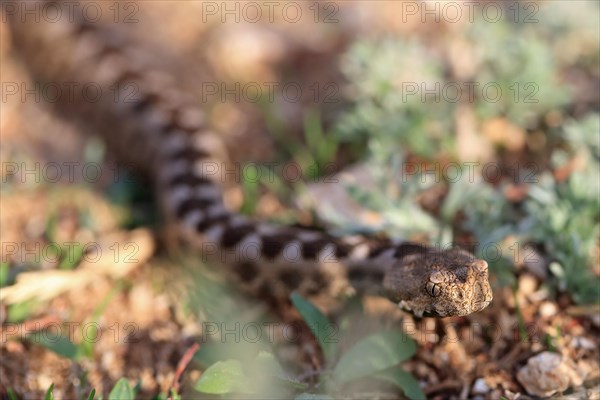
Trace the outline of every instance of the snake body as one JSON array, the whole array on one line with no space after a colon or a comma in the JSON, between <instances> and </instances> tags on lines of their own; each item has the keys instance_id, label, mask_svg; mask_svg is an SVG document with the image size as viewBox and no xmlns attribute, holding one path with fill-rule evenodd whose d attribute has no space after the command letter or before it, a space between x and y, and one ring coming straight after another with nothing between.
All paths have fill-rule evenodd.
<instances>
[{"instance_id":1,"label":"snake body","mask_svg":"<svg viewBox=\"0 0 600 400\"><path fill-rule=\"evenodd\" d=\"M186 91L172 76L154 65L151 55L142 58L118 30L79 18L72 21L33 21L34 16L7 12L16 49L36 80L62 85L94 83L102 88L102 96L91 103L77 91L55 102L56 109L69 119L82 123L99 134L106 142L108 150L124 163L131 164L151 178L155 186L162 212L172 232L203 257L222 267L241 287L257 296L276 302L285 300L294 289L308 296L322 295L335 296L346 293L368 293L384 296L417 315L444 316L466 315L484 309L492 300L487 263L460 249L438 250L411 243L405 243L375 247L361 243L355 244L327 233L298 227L280 226L247 218L227 208L223 199L223 185L212 166L225 164L228 159L222 138L211 128L203 111ZM124 91L131 83L141 90L134 100L128 99ZM54 7L65 7L59 2L52 2Z\"/></svg>"}]
</instances>

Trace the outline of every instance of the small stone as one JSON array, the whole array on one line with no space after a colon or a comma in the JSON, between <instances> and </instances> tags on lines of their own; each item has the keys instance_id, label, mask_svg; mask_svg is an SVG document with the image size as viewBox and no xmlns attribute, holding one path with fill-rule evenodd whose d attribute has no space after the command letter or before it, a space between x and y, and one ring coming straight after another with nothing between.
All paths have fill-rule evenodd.
<instances>
[{"instance_id":1,"label":"small stone","mask_svg":"<svg viewBox=\"0 0 600 400\"><path fill-rule=\"evenodd\" d=\"M550 318L556 315L558 311L557 307L555 303L549 301L545 301L540 305L539 310L540 317L545 318Z\"/></svg>"},{"instance_id":2,"label":"small stone","mask_svg":"<svg viewBox=\"0 0 600 400\"><path fill-rule=\"evenodd\" d=\"M583 380L573 361L558 354L546 351L530 358L525 366L520 369L517 374L517 379L529 394L541 397L548 397L558 392L563 392L571 386L578 386L582 384Z\"/></svg>"},{"instance_id":3,"label":"small stone","mask_svg":"<svg viewBox=\"0 0 600 400\"><path fill-rule=\"evenodd\" d=\"M585 337L579 336L574 338L573 339L571 343L572 347L576 348L576 349L593 350L596 348L595 343L591 340Z\"/></svg>"},{"instance_id":4,"label":"small stone","mask_svg":"<svg viewBox=\"0 0 600 400\"><path fill-rule=\"evenodd\" d=\"M526 296L534 293L538 286L538 280L531 274L527 273L522 275L519 279L519 292Z\"/></svg>"},{"instance_id":5,"label":"small stone","mask_svg":"<svg viewBox=\"0 0 600 400\"><path fill-rule=\"evenodd\" d=\"M45 388L47 388L51 386L53 382L52 378L49 376L45 374L39 374L37 377L37 381L38 387Z\"/></svg>"},{"instance_id":6,"label":"small stone","mask_svg":"<svg viewBox=\"0 0 600 400\"><path fill-rule=\"evenodd\" d=\"M472 393L475 394L487 394L490 390L489 386L487 384L483 378L478 378L474 383L472 389Z\"/></svg>"}]
</instances>

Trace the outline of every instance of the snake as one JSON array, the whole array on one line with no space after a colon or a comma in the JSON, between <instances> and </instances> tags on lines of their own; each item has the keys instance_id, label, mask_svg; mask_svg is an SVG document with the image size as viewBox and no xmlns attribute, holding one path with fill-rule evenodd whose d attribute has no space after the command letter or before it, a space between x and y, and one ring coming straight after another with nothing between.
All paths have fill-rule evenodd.
<instances>
[{"instance_id":1,"label":"snake","mask_svg":"<svg viewBox=\"0 0 600 400\"><path fill-rule=\"evenodd\" d=\"M411 242L398 242L374 246L323 230L299 226L288 226L245 216L227 206L223 196L225 188L222 177L214 172L214 165L227 165L230 161L223 138L211 124L206 113L185 86L157 63L165 54L141 54L123 30L78 16L53 21L10 8L6 3L3 12L8 16L13 47L35 81L60 85L91 84L101 89L101 95L92 101L76 89L51 102L57 114L92 131L104 140L108 152L121 162L149 177L153 185L164 224L178 241L213 265L244 291L268 302L286 302L294 291L306 296L342 296L346 294L381 296L417 316L445 317L464 316L484 309L493 301L487 262L458 247L442 249ZM56 7L65 16L70 14L63 2L40 2L41 7ZM125 92L131 83L140 90L135 99L128 98Z\"/></svg>"}]
</instances>

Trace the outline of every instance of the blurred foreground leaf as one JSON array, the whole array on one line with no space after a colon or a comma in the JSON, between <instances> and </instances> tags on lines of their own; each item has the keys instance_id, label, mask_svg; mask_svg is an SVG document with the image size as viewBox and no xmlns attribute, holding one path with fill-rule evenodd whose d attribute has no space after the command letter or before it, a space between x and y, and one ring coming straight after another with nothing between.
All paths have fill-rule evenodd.
<instances>
[{"instance_id":1,"label":"blurred foreground leaf","mask_svg":"<svg viewBox=\"0 0 600 400\"><path fill-rule=\"evenodd\" d=\"M335 355L335 337L333 337L336 331L333 325L323 314L318 308L298 294L296 293L292 293L291 298L292 303L300 313L318 342L327 360L332 360Z\"/></svg>"},{"instance_id":2,"label":"blurred foreground leaf","mask_svg":"<svg viewBox=\"0 0 600 400\"><path fill-rule=\"evenodd\" d=\"M343 383L375 374L388 369L413 356L416 351L416 343L403 332L388 331L374 334L360 341L341 357L334 370L334 376L338 382Z\"/></svg>"},{"instance_id":3,"label":"blurred foreground leaf","mask_svg":"<svg viewBox=\"0 0 600 400\"><path fill-rule=\"evenodd\" d=\"M197 391L209 394L225 394L234 392L251 393L248 389L248 385L247 378L243 371L241 362L237 360L226 360L217 362L207 369L198 380L194 387Z\"/></svg>"},{"instance_id":4,"label":"blurred foreground leaf","mask_svg":"<svg viewBox=\"0 0 600 400\"><path fill-rule=\"evenodd\" d=\"M384 380L393 384L402 390L407 397L413 400L419 400L426 399L426 395L421 388L417 380L409 373L397 367L394 367L379 373L375 375L376 378Z\"/></svg>"}]
</instances>

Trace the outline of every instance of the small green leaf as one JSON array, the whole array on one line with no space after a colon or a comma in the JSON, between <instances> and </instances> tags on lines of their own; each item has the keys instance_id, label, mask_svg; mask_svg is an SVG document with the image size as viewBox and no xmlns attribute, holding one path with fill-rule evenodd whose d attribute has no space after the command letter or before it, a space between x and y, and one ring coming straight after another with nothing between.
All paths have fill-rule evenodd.
<instances>
[{"instance_id":1,"label":"small green leaf","mask_svg":"<svg viewBox=\"0 0 600 400\"><path fill-rule=\"evenodd\" d=\"M134 392L126 378L120 378L115 385L111 391L109 395L109 400L134 400Z\"/></svg>"},{"instance_id":2,"label":"small green leaf","mask_svg":"<svg viewBox=\"0 0 600 400\"><path fill-rule=\"evenodd\" d=\"M37 331L28 337L32 342L48 349L63 357L73 360L78 357L78 350L77 346L61 333L58 334L59 336L52 337L47 331Z\"/></svg>"},{"instance_id":3,"label":"small green leaf","mask_svg":"<svg viewBox=\"0 0 600 400\"><path fill-rule=\"evenodd\" d=\"M171 399L174 400L182 400L181 395L178 393L173 389L171 389Z\"/></svg>"},{"instance_id":4,"label":"small green leaf","mask_svg":"<svg viewBox=\"0 0 600 400\"><path fill-rule=\"evenodd\" d=\"M94 400L95 395L96 391L95 388L93 388L88 396L87 400Z\"/></svg>"},{"instance_id":5,"label":"small green leaf","mask_svg":"<svg viewBox=\"0 0 600 400\"><path fill-rule=\"evenodd\" d=\"M33 299L14 304L13 304L8 307L8 320L13 323L22 321L28 318L36 309L39 304L38 300Z\"/></svg>"},{"instance_id":6,"label":"small green leaf","mask_svg":"<svg viewBox=\"0 0 600 400\"><path fill-rule=\"evenodd\" d=\"M53 211L48 217L46 221L45 233L50 242L55 242L56 234L58 223L58 216L56 211Z\"/></svg>"},{"instance_id":7,"label":"small green leaf","mask_svg":"<svg viewBox=\"0 0 600 400\"><path fill-rule=\"evenodd\" d=\"M413 400L422 400L426 399L426 395L422 390L417 380L409 373L397 367L394 367L376 374L376 378L384 380L393 384L400 388L404 392L405 396Z\"/></svg>"},{"instance_id":8,"label":"small green leaf","mask_svg":"<svg viewBox=\"0 0 600 400\"><path fill-rule=\"evenodd\" d=\"M341 383L347 382L374 374L392 367L409 358L416 352L416 343L403 332L388 331L374 334L360 341L341 357L334 370L334 376Z\"/></svg>"},{"instance_id":9,"label":"small green leaf","mask_svg":"<svg viewBox=\"0 0 600 400\"><path fill-rule=\"evenodd\" d=\"M142 380L138 379L135 385L132 390L133 390L135 396L137 394L141 391L141 381Z\"/></svg>"},{"instance_id":10,"label":"small green leaf","mask_svg":"<svg viewBox=\"0 0 600 400\"><path fill-rule=\"evenodd\" d=\"M236 360L226 360L217 362L208 368L197 381L194 387L197 391L210 394L225 394L235 392L242 392L249 393L247 382L247 378L243 371L240 361Z\"/></svg>"},{"instance_id":11,"label":"small green leaf","mask_svg":"<svg viewBox=\"0 0 600 400\"><path fill-rule=\"evenodd\" d=\"M98 329L98 325L94 324L89 324L86 328L84 337L79 345L80 354L86 358L92 358L93 356L94 345L96 344L96 340L99 336Z\"/></svg>"},{"instance_id":12,"label":"small green leaf","mask_svg":"<svg viewBox=\"0 0 600 400\"><path fill-rule=\"evenodd\" d=\"M54 383L52 383L46 392L44 399L47 400L54 400L53 391L54 387Z\"/></svg>"},{"instance_id":13,"label":"small green leaf","mask_svg":"<svg viewBox=\"0 0 600 400\"><path fill-rule=\"evenodd\" d=\"M68 247L65 251L65 257L61 261L58 267L59 270L71 270L75 268L83 258L84 250L84 245L78 243L72 247Z\"/></svg>"},{"instance_id":14,"label":"small green leaf","mask_svg":"<svg viewBox=\"0 0 600 400\"><path fill-rule=\"evenodd\" d=\"M318 308L298 294L294 292L291 296L291 300L294 306L298 310L309 327L311 331L316 338L327 360L332 360L335 355L335 345L338 339L337 334L338 332L336 328L323 314Z\"/></svg>"},{"instance_id":15,"label":"small green leaf","mask_svg":"<svg viewBox=\"0 0 600 400\"><path fill-rule=\"evenodd\" d=\"M9 270L9 264L5 262L1 262L0 265L0 287L4 287L8 284Z\"/></svg>"},{"instance_id":16,"label":"small green leaf","mask_svg":"<svg viewBox=\"0 0 600 400\"><path fill-rule=\"evenodd\" d=\"M19 400L15 393L14 392L12 388L8 388L7 393L9 400Z\"/></svg>"},{"instance_id":17,"label":"small green leaf","mask_svg":"<svg viewBox=\"0 0 600 400\"><path fill-rule=\"evenodd\" d=\"M249 215L253 213L257 205L258 201L260 188L258 180L253 180L243 173L242 177L241 186L244 194L243 199L243 203L240 211L242 214Z\"/></svg>"}]
</instances>

